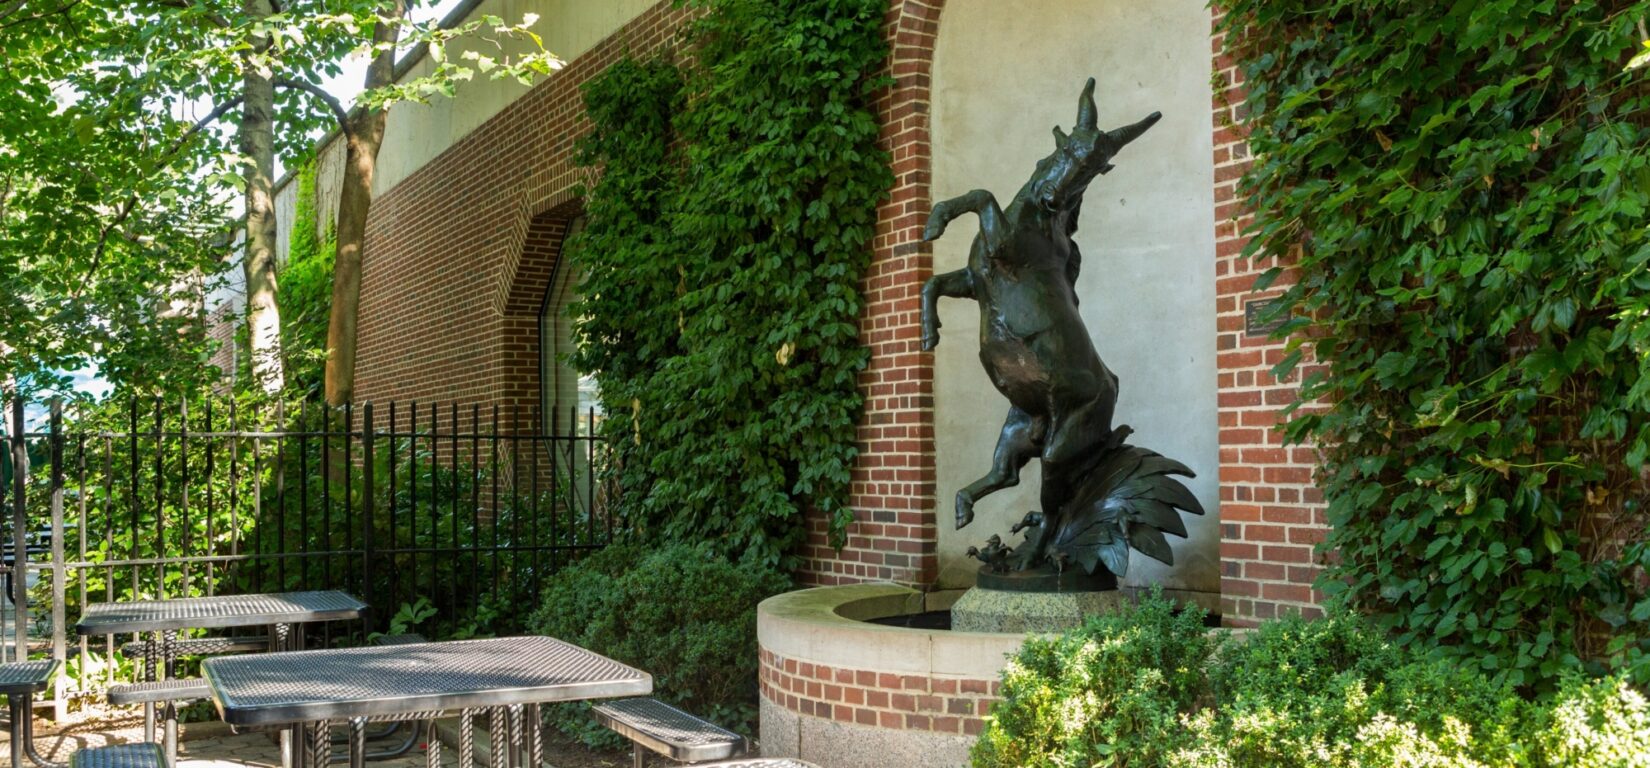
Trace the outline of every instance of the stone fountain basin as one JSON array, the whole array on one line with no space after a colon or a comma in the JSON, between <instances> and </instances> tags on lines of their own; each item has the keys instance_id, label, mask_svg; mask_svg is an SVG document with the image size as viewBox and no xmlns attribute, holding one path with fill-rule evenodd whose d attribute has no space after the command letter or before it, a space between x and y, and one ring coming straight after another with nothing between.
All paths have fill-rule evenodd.
<instances>
[{"instance_id":1,"label":"stone fountain basin","mask_svg":"<svg viewBox=\"0 0 1650 768\"><path fill-rule=\"evenodd\" d=\"M965 590L923 592L888 582L803 589L769 598L758 606L761 700L761 738L764 755L796 757L830 768L883 768L887 766L967 766L968 750L984 726L989 707L997 700L1001 669L1023 643L1024 634L910 628L869 623L877 619L950 609Z\"/></svg>"}]
</instances>

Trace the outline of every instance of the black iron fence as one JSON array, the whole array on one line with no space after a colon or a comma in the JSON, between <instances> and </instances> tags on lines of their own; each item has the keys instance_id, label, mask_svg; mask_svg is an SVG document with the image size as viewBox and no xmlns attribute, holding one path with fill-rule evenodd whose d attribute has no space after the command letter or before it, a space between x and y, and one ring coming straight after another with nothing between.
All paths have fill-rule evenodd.
<instances>
[{"instance_id":1,"label":"black iron fence","mask_svg":"<svg viewBox=\"0 0 1650 768\"><path fill-rule=\"evenodd\" d=\"M58 403L28 408L21 400L7 404L0 498L6 599L0 661L46 652L67 662L71 682L56 702L99 690L121 664L116 638L77 639L70 628L81 607L91 602L317 589L345 589L363 598L374 610L360 626L318 628L363 636L396 623L440 637L517 632L534 609L544 576L609 541L614 526L596 470L606 458L605 446L595 435L599 413L570 411L550 421L535 409L394 403L337 409L308 406L285 412L243 413L229 400L183 404L133 400L68 415ZM563 425L563 434L546 433L549 421Z\"/></svg>"}]
</instances>

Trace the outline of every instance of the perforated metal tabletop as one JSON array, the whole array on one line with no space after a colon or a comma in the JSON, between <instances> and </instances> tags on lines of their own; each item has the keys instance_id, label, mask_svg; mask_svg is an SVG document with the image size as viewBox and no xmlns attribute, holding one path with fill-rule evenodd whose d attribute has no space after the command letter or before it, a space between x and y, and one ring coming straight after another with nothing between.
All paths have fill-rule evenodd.
<instances>
[{"instance_id":1,"label":"perforated metal tabletop","mask_svg":"<svg viewBox=\"0 0 1650 768\"><path fill-rule=\"evenodd\" d=\"M211 658L201 665L223 721L236 725L269 725L550 702L641 695L652 691L651 675L573 645L548 637L517 637Z\"/></svg>"},{"instance_id":2,"label":"perforated metal tabletop","mask_svg":"<svg viewBox=\"0 0 1650 768\"><path fill-rule=\"evenodd\" d=\"M339 591L314 591L285 593L241 595L104 603L87 605L74 629L81 635L95 635L189 629L201 629L302 623L359 618L367 606L355 597Z\"/></svg>"}]
</instances>

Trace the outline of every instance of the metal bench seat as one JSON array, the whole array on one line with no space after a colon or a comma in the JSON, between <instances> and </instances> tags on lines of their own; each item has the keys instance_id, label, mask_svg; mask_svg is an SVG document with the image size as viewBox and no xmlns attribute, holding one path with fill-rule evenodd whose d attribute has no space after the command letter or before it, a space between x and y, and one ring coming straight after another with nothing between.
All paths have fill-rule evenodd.
<instances>
[{"instance_id":1,"label":"metal bench seat","mask_svg":"<svg viewBox=\"0 0 1650 768\"><path fill-rule=\"evenodd\" d=\"M747 748L746 739L740 735L657 700L649 698L634 698L602 703L591 707L602 725L632 740L636 746L634 753L635 765L640 766L642 762L641 746L681 762L695 762L724 759L744 754Z\"/></svg>"},{"instance_id":2,"label":"metal bench seat","mask_svg":"<svg viewBox=\"0 0 1650 768\"><path fill-rule=\"evenodd\" d=\"M0 695L18 695L38 693L45 691L49 684L51 676L58 666L57 662L49 659L42 660L13 662L0 664Z\"/></svg>"},{"instance_id":3,"label":"metal bench seat","mask_svg":"<svg viewBox=\"0 0 1650 768\"><path fill-rule=\"evenodd\" d=\"M173 646L175 655L215 655L262 652L269 649L270 643L268 636L245 636L243 637L213 637L185 639L176 641ZM143 658L146 644L142 642L128 642L120 646L120 653L127 658L138 659Z\"/></svg>"},{"instance_id":4,"label":"metal bench seat","mask_svg":"<svg viewBox=\"0 0 1650 768\"><path fill-rule=\"evenodd\" d=\"M108 703L115 705L129 705L151 703L202 700L210 697L210 687L204 679L192 678L137 683L112 686L108 692Z\"/></svg>"},{"instance_id":5,"label":"metal bench seat","mask_svg":"<svg viewBox=\"0 0 1650 768\"><path fill-rule=\"evenodd\" d=\"M123 744L81 749L70 756L69 768L167 768L165 757L159 744L147 743Z\"/></svg>"}]
</instances>

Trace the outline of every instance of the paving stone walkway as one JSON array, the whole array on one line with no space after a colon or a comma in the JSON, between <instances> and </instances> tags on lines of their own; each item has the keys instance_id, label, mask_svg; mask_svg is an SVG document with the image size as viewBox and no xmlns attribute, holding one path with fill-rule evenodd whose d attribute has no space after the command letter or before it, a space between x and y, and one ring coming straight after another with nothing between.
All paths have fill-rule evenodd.
<instances>
[{"instance_id":1,"label":"paving stone walkway","mask_svg":"<svg viewBox=\"0 0 1650 768\"><path fill-rule=\"evenodd\" d=\"M254 733L236 734L220 721L183 723L180 728L179 768L279 768L279 751L276 742L267 734ZM36 746L44 759L64 763L72 753L82 748L142 741L142 715L102 712L96 716L72 715L70 720L59 725L37 720ZM576 745L560 743L553 736L547 743L545 768L628 768L631 764L629 754L592 752ZM368 763L375 768L425 768L427 756L421 748L416 748L405 757ZM458 766L456 749L443 750L443 766ZM648 755L647 766L658 767L676 764L660 756ZM7 731L0 727L0 759L9 752ZM486 768L485 750L479 750L477 768Z\"/></svg>"},{"instance_id":2,"label":"paving stone walkway","mask_svg":"<svg viewBox=\"0 0 1650 768\"><path fill-rule=\"evenodd\" d=\"M220 722L184 723L181 727L179 768L277 768L279 764L279 748L269 735L256 733L236 734ZM69 755L80 749L108 744L142 741L142 721L140 715L107 719L80 719L71 721L56 729L46 728L36 735L36 745L45 759L65 762ZM371 763L384 768L423 768L427 760L422 750L416 749L406 757ZM443 765L457 765L456 755L443 754ZM8 739L0 732L0 745Z\"/></svg>"}]
</instances>

